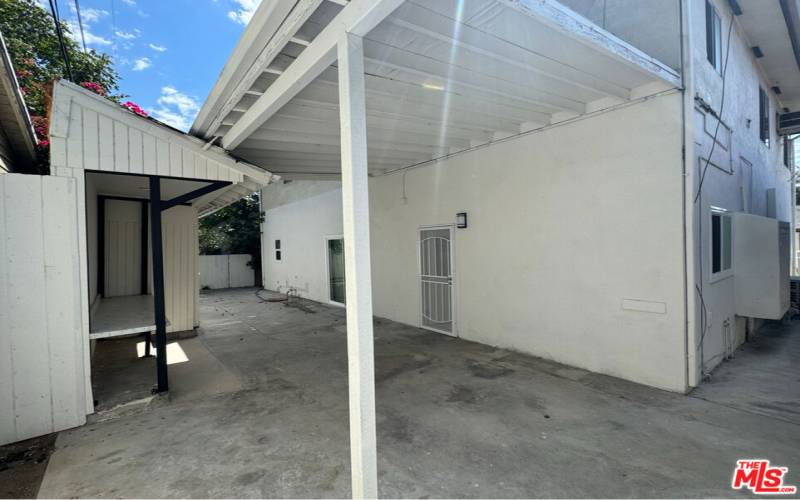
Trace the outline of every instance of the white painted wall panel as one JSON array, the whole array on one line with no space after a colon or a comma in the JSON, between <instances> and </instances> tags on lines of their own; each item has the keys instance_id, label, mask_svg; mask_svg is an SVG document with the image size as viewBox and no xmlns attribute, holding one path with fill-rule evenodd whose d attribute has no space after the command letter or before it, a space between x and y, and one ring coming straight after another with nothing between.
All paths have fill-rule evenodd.
<instances>
[{"instance_id":1,"label":"white painted wall panel","mask_svg":"<svg viewBox=\"0 0 800 500\"><path fill-rule=\"evenodd\" d=\"M105 297L140 295L141 289L141 203L137 202L116 200L106 200L105 212L106 216L105 225Z\"/></svg>"},{"instance_id":2,"label":"white painted wall panel","mask_svg":"<svg viewBox=\"0 0 800 500\"><path fill-rule=\"evenodd\" d=\"M342 235L341 189L335 188L339 183L294 181L290 184L277 184L262 190L265 210L265 220L262 226L262 259L264 288L284 292L293 287L300 296L327 303L329 299L327 271L327 254L325 236ZM281 261L276 260L275 240L281 240ZM401 300L417 300L415 296Z\"/></svg>"},{"instance_id":3,"label":"white painted wall panel","mask_svg":"<svg viewBox=\"0 0 800 500\"><path fill-rule=\"evenodd\" d=\"M455 266L455 310L458 335L469 340L518 350L595 371L675 391L686 390L683 297L682 204L680 94L674 93L453 157L433 165L369 180L374 314L411 325L419 325L418 230L422 225L454 224L456 212L468 212L469 228L455 231L453 247ZM288 195L286 204L272 204L279 191L303 190L301 180L263 189L265 209L263 256L266 289L294 287L313 300L327 300L324 236L341 233L341 202L339 189L298 200ZM651 313L623 307L629 300L658 304ZM275 261L273 241L281 238L282 261Z\"/></svg>"},{"instance_id":4,"label":"white painted wall panel","mask_svg":"<svg viewBox=\"0 0 800 500\"><path fill-rule=\"evenodd\" d=\"M253 259L249 254L233 254L231 255L202 255L199 257L200 267L200 280L201 288L220 289L243 287L250 287L255 285L255 277L253 268L247 264Z\"/></svg>"},{"instance_id":5,"label":"white painted wall panel","mask_svg":"<svg viewBox=\"0 0 800 500\"><path fill-rule=\"evenodd\" d=\"M199 286L199 262L198 230L197 211L191 206L178 206L163 212L162 227L164 258L165 298L166 311L169 321L168 332L191 330L196 325L197 293Z\"/></svg>"},{"instance_id":6,"label":"white painted wall panel","mask_svg":"<svg viewBox=\"0 0 800 500\"><path fill-rule=\"evenodd\" d=\"M99 146L98 115L94 110L83 110L83 151L84 161L82 167L86 169L95 170L99 168L99 155L98 150Z\"/></svg>"},{"instance_id":7,"label":"white painted wall panel","mask_svg":"<svg viewBox=\"0 0 800 500\"><path fill-rule=\"evenodd\" d=\"M0 296L0 354L2 358L0 365L0 445L80 425L85 422L85 393L78 241L76 213L76 182L69 178L10 174L0 177Z\"/></svg>"}]
</instances>

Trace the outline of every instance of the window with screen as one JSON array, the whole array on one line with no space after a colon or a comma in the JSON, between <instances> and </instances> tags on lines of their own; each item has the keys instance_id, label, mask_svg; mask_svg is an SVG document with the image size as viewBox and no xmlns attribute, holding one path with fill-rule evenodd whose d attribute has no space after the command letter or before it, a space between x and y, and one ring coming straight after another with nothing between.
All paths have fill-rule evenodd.
<instances>
[{"instance_id":1,"label":"window with screen","mask_svg":"<svg viewBox=\"0 0 800 500\"><path fill-rule=\"evenodd\" d=\"M706 38L707 58L710 64L715 68L717 72L722 73L722 33L721 18L712 4L711 0L706 0Z\"/></svg>"},{"instance_id":2,"label":"window with screen","mask_svg":"<svg viewBox=\"0 0 800 500\"><path fill-rule=\"evenodd\" d=\"M793 152L794 144L793 140L790 140L788 136L782 136L781 140L782 148L782 158L784 166L791 169L793 165L794 160L794 156Z\"/></svg>"},{"instance_id":3,"label":"window with screen","mask_svg":"<svg viewBox=\"0 0 800 500\"><path fill-rule=\"evenodd\" d=\"M728 273L732 266L732 221L729 213L722 211L712 211L711 218L711 273L712 277L721 276Z\"/></svg>"},{"instance_id":4,"label":"window with screen","mask_svg":"<svg viewBox=\"0 0 800 500\"><path fill-rule=\"evenodd\" d=\"M763 88L759 87L759 136L761 141L769 147L770 135L770 124L769 101L767 93Z\"/></svg>"},{"instance_id":5,"label":"window with screen","mask_svg":"<svg viewBox=\"0 0 800 500\"><path fill-rule=\"evenodd\" d=\"M275 260L278 261L282 260L281 245L281 240L277 239L276 239L274 243L275 251Z\"/></svg>"}]
</instances>

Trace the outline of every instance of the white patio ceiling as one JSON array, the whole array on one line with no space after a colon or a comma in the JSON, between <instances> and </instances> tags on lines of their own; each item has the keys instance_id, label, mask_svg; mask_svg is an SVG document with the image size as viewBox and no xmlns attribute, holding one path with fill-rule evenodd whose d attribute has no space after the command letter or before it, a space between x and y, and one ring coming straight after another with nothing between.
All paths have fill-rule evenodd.
<instances>
[{"instance_id":1,"label":"white patio ceiling","mask_svg":"<svg viewBox=\"0 0 800 500\"><path fill-rule=\"evenodd\" d=\"M582 115L680 85L680 77L671 69L552 0L407 0L363 35L364 41L369 171L374 175L414 165ZM218 143L238 156L285 178L330 178L340 173L338 89L335 50L329 55L330 63L309 70L308 59L317 52L330 51L323 30L332 31L333 24L350 22L346 9L358 9L362 1L288 0L260 8L191 131L207 139L218 138Z\"/></svg>"}]
</instances>

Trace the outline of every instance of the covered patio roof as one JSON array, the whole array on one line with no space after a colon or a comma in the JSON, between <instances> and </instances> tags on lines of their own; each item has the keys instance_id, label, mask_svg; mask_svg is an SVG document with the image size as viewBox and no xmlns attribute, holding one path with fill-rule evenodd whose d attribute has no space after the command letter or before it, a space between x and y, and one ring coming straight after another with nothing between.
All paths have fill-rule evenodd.
<instances>
[{"instance_id":1,"label":"covered patio roof","mask_svg":"<svg viewBox=\"0 0 800 500\"><path fill-rule=\"evenodd\" d=\"M192 134L220 144L226 150L286 179L321 179L341 177L348 347L351 475L354 498L376 498L377 492L373 328L370 251L368 176L386 174L536 130L679 87L682 79L673 69L553 0L350 0L280 0L262 3L194 123Z\"/></svg>"},{"instance_id":2,"label":"covered patio roof","mask_svg":"<svg viewBox=\"0 0 800 500\"><path fill-rule=\"evenodd\" d=\"M216 142L234 154L285 178L336 178L340 171L340 133L336 43L341 29L363 36L369 171L372 176L422 163L544 127L681 85L675 70L553 0L448 0L435 2L393 0L380 2L329 0L280 0L259 8L193 125L191 133Z\"/></svg>"}]
</instances>

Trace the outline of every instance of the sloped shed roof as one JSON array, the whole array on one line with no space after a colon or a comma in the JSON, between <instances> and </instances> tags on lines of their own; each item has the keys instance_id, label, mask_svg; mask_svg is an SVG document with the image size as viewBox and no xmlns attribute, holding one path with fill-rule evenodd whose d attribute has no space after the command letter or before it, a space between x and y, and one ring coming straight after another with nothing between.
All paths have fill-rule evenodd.
<instances>
[{"instance_id":1,"label":"sloped shed roof","mask_svg":"<svg viewBox=\"0 0 800 500\"><path fill-rule=\"evenodd\" d=\"M54 85L50 126L51 148L51 170L54 175L60 175L60 169L78 169L126 174L155 175L180 179L231 182L231 186L196 199L193 203L201 215L210 213L256 191L276 178L270 172L233 157L221 149L150 118L139 116L112 102L65 80L60 80Z\"/></svg>"}]
</instances>

